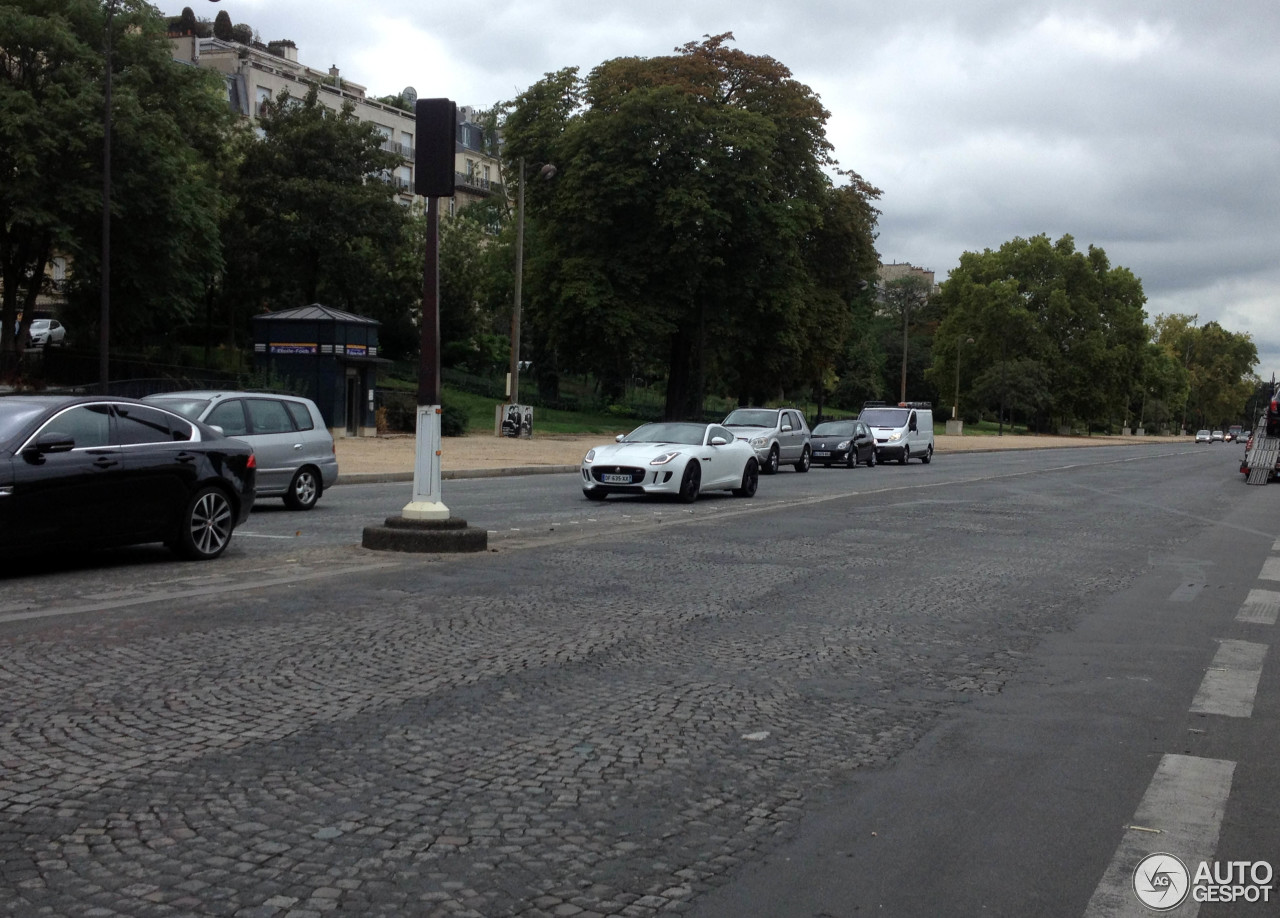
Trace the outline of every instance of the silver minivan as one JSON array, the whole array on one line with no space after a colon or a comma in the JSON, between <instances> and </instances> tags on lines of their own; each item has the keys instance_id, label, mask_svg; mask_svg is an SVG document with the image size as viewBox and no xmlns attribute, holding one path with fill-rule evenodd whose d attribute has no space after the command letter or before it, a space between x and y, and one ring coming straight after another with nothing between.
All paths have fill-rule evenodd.
<instances>
[{"instance_id":1,"label":"silver minivan","mask_svg":"<svg viewBox=\"0 0 1280 918\"><path fill-rule=\"evenodd\" d=\"M257 465L257 497L281 497L290 509L310 510L324 491L338 479L338 466L333 439L316 405L311 400L295 396L249 392L201 390L165 393L148 396L144 401L160 405L187 417L220 429L225 435L246 441L253 447Z\"/></svg>"}]
</instances>

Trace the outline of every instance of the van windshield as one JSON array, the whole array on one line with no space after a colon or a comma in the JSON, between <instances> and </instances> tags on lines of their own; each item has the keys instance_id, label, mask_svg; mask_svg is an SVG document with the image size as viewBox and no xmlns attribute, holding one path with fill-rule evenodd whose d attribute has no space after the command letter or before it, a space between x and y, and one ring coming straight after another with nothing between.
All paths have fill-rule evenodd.
<instances>
[{"instance_id":1,"label":"van windshield","mask_svg":"<svg viewBox=\"0 0 1280 918\"><path fill-rule=\"evenodd\" d=\"M890 428L902 427L907 424L910 410L905 408L867 408L860 413L859 419L873 427Z\"/></svg>"}]
</instances>

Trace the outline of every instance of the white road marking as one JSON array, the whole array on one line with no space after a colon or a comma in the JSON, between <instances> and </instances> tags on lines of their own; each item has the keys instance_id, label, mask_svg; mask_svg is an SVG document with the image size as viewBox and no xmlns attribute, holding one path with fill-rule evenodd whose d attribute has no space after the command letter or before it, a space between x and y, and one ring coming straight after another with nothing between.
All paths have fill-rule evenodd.
<instances>
[{"instance_id":1,"label":"white road marking","mask_svg":"<svg viewBox=\"0 0 1280 918\"><path fill-rule=\"evenodd\" d=\"M1251 717L1265 656L1268 649L1268 645L1232 640L1223 640L1203 680L1190 709L1192 713L1213 714L1236 717Z\"/></svg>"},{"instance_id":2,"label":"white road marking","mask_svg":"<svg viewBox=\"0 0 1280 918\"><path fill-rule=\"evenodd\" d=\"M1141 903L1132 889L1133 870L1149 854L1163 852L1178 856L1193 873L1199 861L1211 859L1215 854L1222 820L1234 773L1235 762L1178 755L1164 755L1154 776L1104 875L1086 909L1085 918L1148 917L1153 913ZM1189 897L1177 910L1178 918L1195 918L1200 904Z\"/></svg>"},{"instance_id":3,"label":"white road marking","mask_svg":"<svg viewBox=\"0 0 1280 918\"><path fill-rule=\"evenodd\" d=\"M1237 614L1235 620L1242 623L1269 625L1275 625L1280 617L1280 592L1257 589L1251 589L1244 603Z\"/></svg>"},{"instance_id":4,"label":"white road marking","mask_svg":"<svg viewBox=\"0 0 1280 918\"><path fill-rule=\"evenodd\" d=\"M1280 581L1280 557L1269 557L1263 564L1259 579L1274 581Z\"/></svg>"}]
</instances>

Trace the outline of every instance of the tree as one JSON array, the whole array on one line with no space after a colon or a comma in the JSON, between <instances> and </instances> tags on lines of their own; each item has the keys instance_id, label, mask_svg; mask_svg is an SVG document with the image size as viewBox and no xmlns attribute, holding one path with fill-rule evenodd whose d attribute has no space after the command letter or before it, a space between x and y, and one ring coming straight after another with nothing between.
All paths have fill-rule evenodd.
<instances>
[{"instance_id":1,"label":"tree","mask_svg":"<svg viewBox=\"0 0 1280 918\"><path fill-rule=\"evenodd\" d=\"M392 320L410 308L421 293L421 248L416 282L405 276L397 257L402 248L414 244L406 230L406 211L395 203L393 186L376 178L388 175L399 159L381 149L382 137L374 125L358 122L349 103L338 113L321 105L314 85L301 100L283 95L258 119L263 138L244 133L232 189L233 200L224 233L229 245L223 288L233 327L245 327L244 317L258 312L319 302L373 318Z\"/></svg>"},{"instance_id":2,"label":"tree","mask_svg":"<svg viewBox=\"0 0 1280 918\"><path fill-rule=\"evenodd\" d=\"M234 40L233 26L231 18L229 14L226 10L220 10L216 15L213 26L213 33L215 37L221 40L228 41Z\"/></svg>"},{"instance_id":3,"label":"tree","mask_svg":"<svg viewBox=\"0 0 1280 918\"><path fill-rule=\"evenodd\" d=\"M666 416L700 415L703 396L713 384L749 397L772 397L790 386L811 384L814 374L807 357L826 342L834 310L847 309L848 277L814 278L806 255L813 243L842 250L865 280L876 211L868 204L876 190L852 179L844 193L858 203L842 221L825 168L834 165L824 131L827 115L816 96L776 60L731 49L728 33L684 46L668 58L607 60L582 81L573 69L551 74L512 103L504 123L509 174L520 156L529 164L554 162L559 170L553 187L530 186L527 207L527 315L538 350L567 369L594 373L606 395L615 395L642 367L667 367Z\"/></svg>"},{"instance_id":4,"label":"tree","mask_svg":"<svg viewBox=\"0 0 1280 918\"><path fill-rule=\"evenodd\" d=\"M1153 340L1183 372L1182 384L1175 392L1183 397L1183 426L1217 426L1254 420L1245 417L1246 407L1256 382L1252 372L1258 361L1256 346L1248 333L1229 333L1216 322L1209 322L1200 327L1196 315L1172 314L1158 316L1153 323L1154 331Z\"/></svg>"},{"instance_id":5,"label":"tree","mask_svg":"<svg viewBox=\"0 0 1280 918\"><path fill-rule=\"evenodd\" d=\"M995 251L962 254L958 267L942 285L936 302L943 317L937 334L943 345L935 356L931 372L935 379L955 378L955 347L947 345L962 336L975 338L973 349L966 348L967 378L972 379L997 363L1004 367L1005 388L1014 362L1033 361L1037 372L1021 377L1048 385L1048 401L1035 400L1044 421L1054 416L1062 423L1108 424L1127 412L1135 380L1141 377L1146 331L1142 284L1128 269L1111 267L1104 251L1092 246L1084 253L1076 251L1073 239L1068 234L1053 242L1041 235L1028 239L1016 238Z\"/></svg>"},{"instance_id":6,"label":"tree","mask_svg":"<svg viewBox=\"0 0 1280 918\"><path fill-rule=\"evenodd\" d=\"M71 257L68 320L81 338L92 341L98 314L101 240L104 19L100 5L70 0L17 0L0 6L0 132L6 138L0 156L0 262L5 288L0 337L12 347L13 319L21 296L26 318L50 256L55 249ZM175 325L192 312L200 298L204 277L221 262L216 217L221 199L210 188L231 118L217 74L174 65L161 20L149 7L125 5L113 16L112 325L128 335Z\"/></svg>"}]
</instances>

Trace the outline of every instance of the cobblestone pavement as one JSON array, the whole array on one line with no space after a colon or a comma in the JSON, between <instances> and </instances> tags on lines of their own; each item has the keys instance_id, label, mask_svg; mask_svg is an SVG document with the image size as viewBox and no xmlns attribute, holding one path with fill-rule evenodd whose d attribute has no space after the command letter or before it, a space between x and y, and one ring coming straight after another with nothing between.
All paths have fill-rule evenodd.
<instances>
[{"instance_id":1,"label":"cobblestone pavement","mask_svg":"<svg viewBox=\"0 0 1280 918\"><path fill-rule=\"evenodd\" d=\"M696 521L622 541L544 546L503 554L411 562L365 575L255 587L40 622L0 636L0 914L16 916L485 916L645 916L674 913L790 836L815 791L891 761L945 713L976 693L998 693L1045 632L1067 628L1089 593L1121 587L1145 561L1148 547L1167 541L1157 517L1099 506L1093 494L1028 482L955 486L946 499L874 498L894 508L892 531L870 532L862 522L885 508L850 502L747 518L746 525Z\"/></svg>"}]
</instances>

